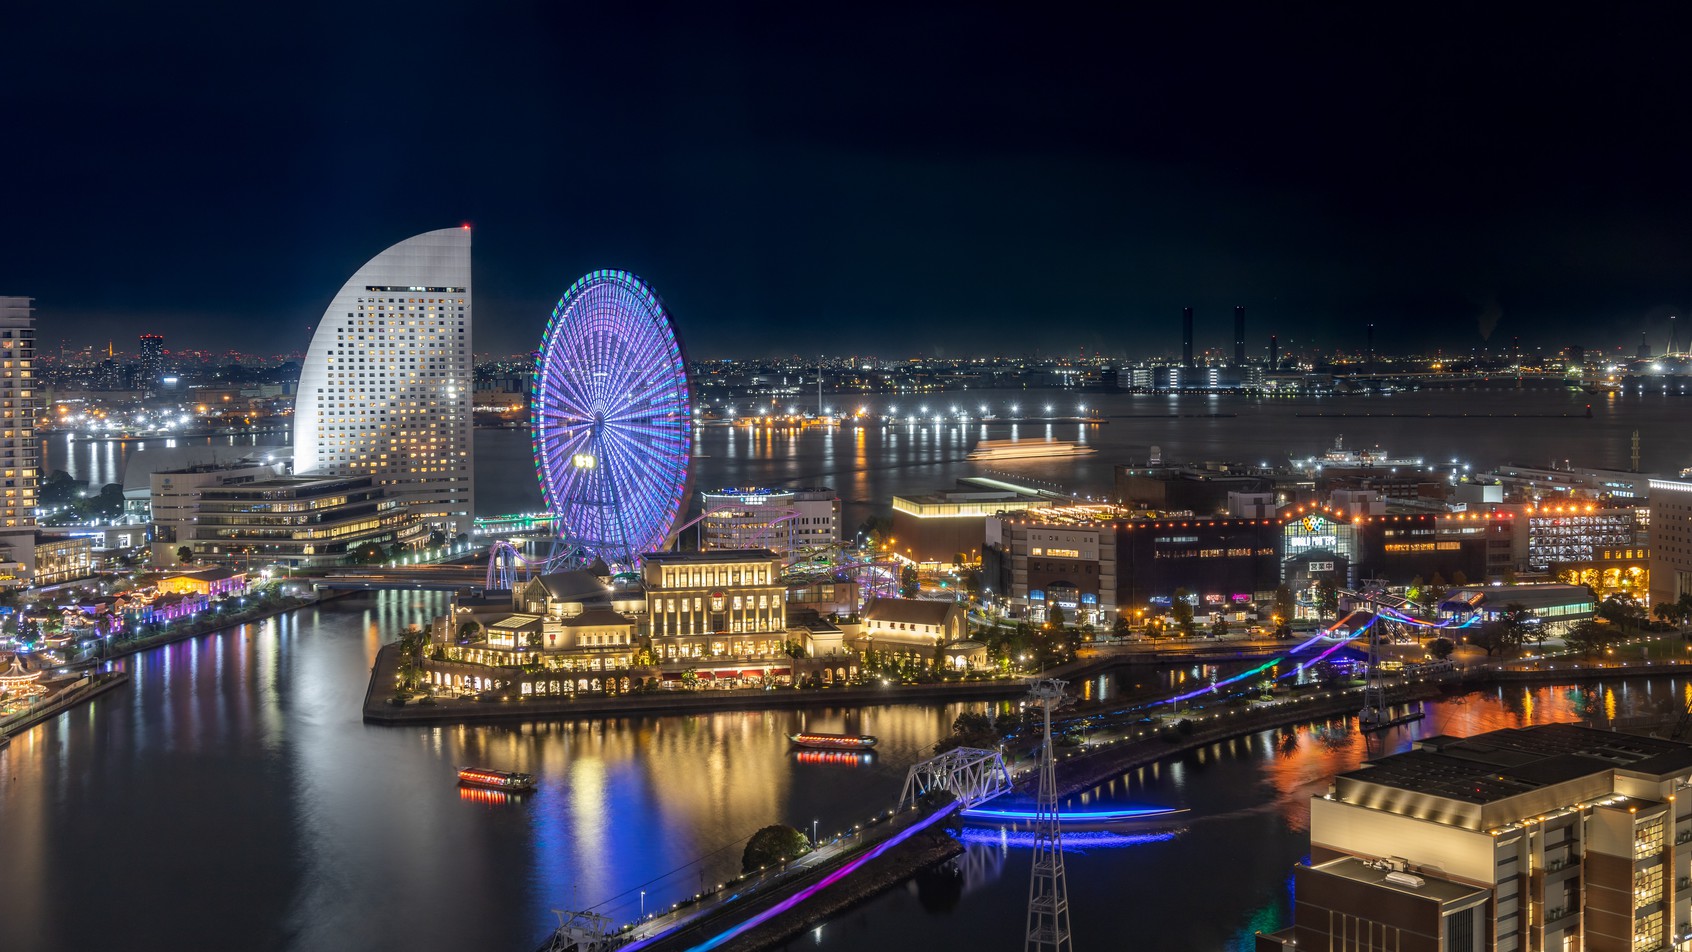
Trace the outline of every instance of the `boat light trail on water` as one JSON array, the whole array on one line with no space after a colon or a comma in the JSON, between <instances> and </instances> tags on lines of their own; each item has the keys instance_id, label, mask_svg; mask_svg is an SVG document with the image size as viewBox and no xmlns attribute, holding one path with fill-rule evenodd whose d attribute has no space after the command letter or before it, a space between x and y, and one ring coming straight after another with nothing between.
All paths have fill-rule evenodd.
<instances>
[{"instance_id":1,"label":"boat light trail on water","mask_svg":"<svg viewBox=\"0 0 1692 952\"><path fill-rule=\"evenodd\" d=\"M1109 810L1067 810L1058 812L1062 822L1104 822L1130 820L1185 812L1185 809L1162 807L1141 807ZM1039 815L1036 811L1030 810L969 808L961 812L960 816L971 819L996 820L1033 820Z\"/></svg>"},{"instance_id":2,"label":"boat light trail on water","mask_svg":"<svg viewBox=\"0 0 1692 952\"><path fill-rule=\"evenodd\" d=\"M788 911L885 853L889 850L954 812L959 804L953 803L941 809L897 834L860 856L846 863L817 882L732 928L690 948L687 952L707 952ZM650 944L666 933L660 933L621 947L626 952L633 952Z\"/></svg>"},{"instance_id":3,"label":"boat light trail on water","mask_svg":"<svg viewBox=\"0 0 1692 952\"><path fill-rule=\"evenodd\" d=\"M1101 831L1067 831L1062 834L1064 852L1081 852L1091 848L1121 848L1174 840L1178 835L1176 831L1135 834L1126 834ZM963 843L999 846L1031 847L1035 844L1033 831L966 829L958 837Z\"/></svg>"}]
</instances>

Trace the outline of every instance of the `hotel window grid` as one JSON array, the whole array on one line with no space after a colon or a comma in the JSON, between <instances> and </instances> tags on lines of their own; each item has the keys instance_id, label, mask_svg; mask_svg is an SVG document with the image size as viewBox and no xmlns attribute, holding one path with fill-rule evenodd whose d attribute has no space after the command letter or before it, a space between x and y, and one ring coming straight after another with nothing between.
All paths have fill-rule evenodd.
<instances>
[{"instance_id":1,"label":"hotel window grid","mask_svg":"<svg viewBox=\"0 0 1692 952\"><path fill-rule=\"evenodd\" d=\"M1663 846L1664 820L1660 816L1638 823L1635 832L1635 859L1644 859L1661 851Z\"/></svg>"}]
</instances>

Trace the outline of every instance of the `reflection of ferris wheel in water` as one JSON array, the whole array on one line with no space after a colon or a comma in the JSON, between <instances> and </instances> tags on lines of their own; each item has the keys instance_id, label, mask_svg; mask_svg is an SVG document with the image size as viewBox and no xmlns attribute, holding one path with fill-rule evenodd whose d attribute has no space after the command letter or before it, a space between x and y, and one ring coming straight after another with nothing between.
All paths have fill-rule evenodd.
<instances>
[{"instance_id":1,"label":"reflection of ferris wheel in water","mask_svg":"<svg viewBox=\"0 0 1692 952\"><path fill-rule=\"evenodd\" d=\"M658 295L636 276L620 271L595 271L576 282L555 307L538 353L531 397L532 442L537 473L548 510L558 516L558 530L570 547L611 564L632 568L643 553L662 549L684 507L692 433L690 392L680 342Z\"/></svg>"}]
</instances>

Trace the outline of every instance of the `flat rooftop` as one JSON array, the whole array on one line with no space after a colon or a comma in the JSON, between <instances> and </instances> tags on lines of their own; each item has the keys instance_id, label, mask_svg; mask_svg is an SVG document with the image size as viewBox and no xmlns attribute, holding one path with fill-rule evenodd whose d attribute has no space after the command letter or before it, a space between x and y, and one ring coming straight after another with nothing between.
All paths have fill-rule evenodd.
<instances>
[{"instance_id":1,"label":"flat rooftop","mask_svg":"<svg viewBox=\"0 0 1692 952\"><path fill-rule=\"evenodd\" d=\"M1441 735L1423 739L1412 751L1379 759L1339 777L1337 781L1375 784L1469 803L1484 804L1611 769L1622 769L1650 775L1663 775L1692 768L1692 745L1668 740L1597 730L1568 723L1499 730L1461 739Z\"/></svg>"},{"instance_id":2,"label":"flat rooftop","mask_svg":"<svg viewBox=\"0 0 1692 952\"><path fill-rule=\"evenodd\" d=\"M1442 904L1462 904L1468 901L1480 901L1491 897L1490 890L1455 882L1422 872L1409 873L1423 881L1421 886L1391 881L1387 877L1393 870L1390 866L1376 865L1354 857L1345 857L1311 867L1315 871L1344 879L1409 895L1436 901Z\"/></svg>"},{"instance_id":3,"label":"flat rooftop","mask_svg":"<svg viewBox=\"0 0 1692 952\"><path fill-rule=\"evenodd\" d=\"M701 552L696 551L647 553L642 556L643 561L650 564L691 564L724 563L771 560L778 558L774 552L765 548L750 548L746 549L714 549Z\"/></svg>"}]
</instances>

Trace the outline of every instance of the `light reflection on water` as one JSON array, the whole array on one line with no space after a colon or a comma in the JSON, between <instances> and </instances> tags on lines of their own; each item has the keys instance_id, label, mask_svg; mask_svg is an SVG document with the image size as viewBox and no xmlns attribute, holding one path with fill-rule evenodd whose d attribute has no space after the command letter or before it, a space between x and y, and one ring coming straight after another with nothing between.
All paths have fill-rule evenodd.
<instances>
[{"instance_id":1,"label":"light reflection on water","mask_svg":"<svg viewBox=\"0 0 1692 952\"><path fill-rule=\"evenodd\" d=\"M1067 799L1068 807L1159 806L1188 808L1164 827L1140 823L1117 831L1126 838L1172 833L1174 838L1065 853L1076 946L1118 948L1123 927L1132 927L1137 947L1171 950L1250 950L1254 931L1279 929L1290 917L1290 868L1308 853L1309 799L1326 791L1334 775L1359 767L1366 759L1407 750L1415 739L1436 734L1465 735L1534 724L1636 716L1677 711L1692 695L1692 681L1666 678L1587 685L1510 686L1427 704L1426 719L1365 736L1347 718L1268 731L1216 743L1131 771ZM969 898L951 909L934 912L916 884L884 895L830 923L820 944L841 949L924 946L987 947L1021 928L1027 894L1030 854L1025 845L1007 840L993 847L975 841L993 838L990 830L971 834L970 849L1002 849L1004 862L990 876L969 882Z\"/></svg>"},{"instance_id":2,"label":"light reflection on water","mask_svg":"<svg viewBox=\"0 0 1692 952\"><path fill-rule=\"evenodd\" d=\"M737 874L742 840L761 826L780 821L828 835L894 805L908 764L927 755L959 713L985 704L916 705L470 726L376 727L359 722L369 666L381 638L443 603L439 595L389 594L348 599L132 658L133 684L20 736L0 756L0 914L7 951L99 946L122 921L126 949L223 948L235 941L251 949L533 949L548 929L554 907L594 906L620 920L636 916L643 888L651 912ZM806 759L792 752L785 735L806 729L877 734L875 757L847 763ZM537 792L501 802L458 787L456 769L482 764L535 774Z\"/></svg>"}]
</instances>

